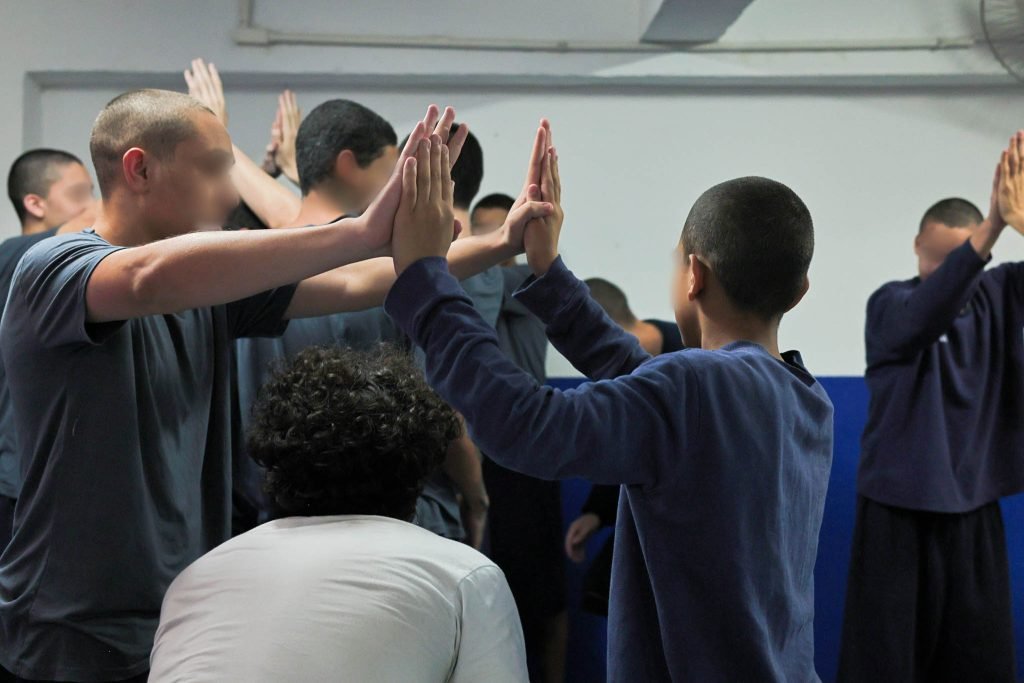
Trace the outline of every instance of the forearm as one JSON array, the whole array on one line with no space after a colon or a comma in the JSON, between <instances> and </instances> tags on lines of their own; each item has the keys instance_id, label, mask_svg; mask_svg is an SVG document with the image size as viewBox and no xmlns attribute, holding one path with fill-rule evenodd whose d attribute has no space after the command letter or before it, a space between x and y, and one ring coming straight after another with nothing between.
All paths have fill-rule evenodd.
<instances>
[{"instance_id":1,"label":"forearm","mask_svg":"<svg viewBox=\"0 0 1024 683\"><path fill-rule=\"evenodd\" d=\"M393 261L390 257L373 259L344 266L304 281L299 286L288 312L288 317L292 319L364 310L382 305L396 278ZM452 246L448 256L449 270L457 279L465 279L499 263L508 258L507 253L516 251L497 233L488 236L468 237L456 241Z\"/></svg>"},{"instance_id":2,"label":"forearm","mask_svg":"<svg viewBox=\"0 0 1024 683\"><path fill-rule=\"evenodd\" d=\"M921 282L906 296L877 303L879 310L868 310L869 334L875 334L883 347L897 353L911 352L932 343L949 328L973 293L973 286L978 275L983 269L995 239L983 235L977 244L973 236L969 242L953 251L933 273Z\"/></svg>"},{"instance_id":3,"label":"forearm","mask_svg":"<svg viewBox=\"0 0 1024 683\"><path fill-rule=\"evenodd\" d=\"M242 198L259 218L268 226L273 228L289 226L299 212L301 201L298 197L270 176L238 147L234 146L235 165L232 169L232 178Z\"/></svg>"},{"instance_id":4,"label":"forearm","mask_svg":"<svg viewBox=\"0 0 1024 683\"><path fill-rule=\"evenodd\" d=\"M470 507L487 509L488 505L488 498L483 479L480 453L465 431L461 436L450 444L443 467L444 472L452 481L458 491Z\"/></svg>"},{"instance_id":5,"label":"forearm","mask_svg":"<svg viewBox=\"0 0 1024 683\"><path fill-rule=\"evenodd\" d=\"M640 483L653 480L651 455L657 452L652 440L666 438L665 425L657 423L656 405L662 399L649 393L653 386L639 381L633 388L598 382L568 393L541 386L500 352L495 331L482 319L456 281L443 272L441 260L426 260L412 265L395 284L384 306L401 329L425 352L428 381L442 397L466 417L474 442L498 463L510 469L547 480L581 475L600 483Z\"/></svg>"},{"instance_id":6,"label":"forearm","mask_svg":"<svg viewBox=\"0 0 1024 683\"><path fill-rule=\"evenodd\" d=\"M969 240L975 251L981 259L986 260L990 258L993 247L999 238L1005 227L993 224L990 220L986 219L974 232Z\"/></svg>"},{"instance_id":7,"label":"forearm","mask_svg":"<svg viewBox=\"0 0 1024 683\"><path fill-rule=\"evenodd\" d=\"M567 269L559 258L544 276L527 282L514 296L546 324L548 336L552 343L578 370L591 379L607 379L630 373L638 366L650 358L633 335L628 334L615 324L592 298L586 286Z\"/></svg>"},{"instance_id":8,"label":"forearm","mask_svg":"<svg viewBox=\"0 0 1024 683\"><path fill-rule=\"evenodd\" d=\"M344 312L362 311L382 305L387 294L395 280L393 260L389 257L381 257L347 265L307 279L300 283L286 315L289 319L314 317Z\"/></svg>"},{"instance_id":9,"label":"forearm","mask_svg":"<svg viewBox=\"0 0 1024 683\"><path fill-rule=\"evenodd\" d=\"M477 236L469 236L456 240L450 247L447 258L449 265L449 270L458 280L463 280L499 264L517 255L517 249L509 243L505 229L487 235Z\"/></svg>"},{"instance_id":10,"label":"forearm","mask_svg":"<svg viewBox=\"0 0 1024 683\"><path fill-rule=\"evenodd\" d=\"M269 289L298 282L348 262L369 257L360 237L358 219L346 219L333 224L300 230L216 231L189 234L113 253L100 263L90 280L87 295L90 322L122 320L149 315L164 314L236 301Z\"/></svg>"}]
</instances>

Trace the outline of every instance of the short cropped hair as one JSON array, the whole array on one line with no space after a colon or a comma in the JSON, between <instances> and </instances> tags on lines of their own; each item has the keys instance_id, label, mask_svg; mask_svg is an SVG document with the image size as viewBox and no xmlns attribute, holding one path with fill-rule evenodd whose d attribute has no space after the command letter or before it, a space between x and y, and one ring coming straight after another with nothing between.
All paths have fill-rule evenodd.
<instances>
[{"instance_id":1,"label":"short cropped hair","mask_svg":"<svg viewBox=\"0 0 1024 683\"><path fill-rule=\"evenodd\" d=\"M20 222L24 223L28 213L24 205L24 198L31 194L46 197L54 183L59 179L61 169L70 164L83 164L78 157L66 151L47 148L39 148L24 152L11 165L7 180L7 188L8 196L13 205Z\"/></svg>"},{"instance_id":2,"label":"short cropped hair","mask_svg":"<svg viewBox=\"0 0 1024 683\"><path fill-rule=\"evenodd\" d=\"M204 111L212 114L211 110L192 97L178 92L152 89L143 89L123 93L109 102L96 119L90 138L90 151L101 193L106 199L120 174L123 156L130 148L137 147L162 160L172 158L178 144L195 134L195 127L190 115L193 111Z\"/></svg>"},{"instance_id":3,"label":"short cropped hair","mask_svg":"<svg viewBox=\"0 0 1024 683\"><path fill-rule=\"evenodd\" d=\"M507 212L510 212L515 202L514 198L508 195L500 193L492 193L481 198L472 209L472 214L478 210L497 209L501 209Z\"/></svg>"},{"instance_id":4,"label":"short cropped hair","mask_svg":"<svg viewBox=\"0 0 1024 683\"><path fill-rule=\"evenodd\" d=\"M686 219L681 238L685 254L694 254L703 259L720 281L727 296L738 310L756 315L765 320L779 319L792 305L800 293L813 255L814 234L811 216L804 203L794 191L782 183L762 177L743 177L718 184L703 193L692 207Z\"/></svg>"},{"instance_id":5,"label":"short cropped hair","mask_svg":"<svg viewBox=\"0 0 1024 683\"><path fill-rule=\"evenodd\" d=\"M921 220L919 227L919 235L929 223L938 223L952 228L972 227L983 222L984 216L977 206L965 199L953 197L941 200L930 207L925 213Z\"/></svg>"},{"instance_id":6,"label":"short cropped hair","mask_svg":"<svg viewBox=\"0 0 1024 683\"><path fill-rule=\"evenodd\" d=\"M249 454L266 471L264 488L286 514L314 516L352 514L377 515L410 520L426 479L443 463L450 442L461 434L461 425L454 411L429 388L409 355L385 344L372 353L337 347L312 347L301 352L290 362L278 366L258 395L248 436Z\"/></svg>"},{"instance_id":7,"label":"short cropped hair","mask_svg":"<svg viewBox=\"0 0 1024 683\"><path fill-rule=\"evenodd\" d=\"M591 296L615 323L625 326L633 324L638 320L630 308L626 295L618 286L602 278L591 278L584 281L590 291Z\"/></svg>"},{"instance_id":8,"label":"short cropped hair","mask_svg":"<svg viewBox=\"0 0 1024 683\"><path fill-rule=\"evenodd\" d=\"M469 132L461 153L451 172L454 183L453 203L454 207L468 211L481 186L484 172L484 164L482 147L474 134ZM460 124L456 123L450 128L450 137L456 133Z\"/></svg>"},{"instance_id":9,"label":"short cropped hair","mask_svg":"<svg viewBox=\"0 0 1024 683\"><path fill-rule=\"evenodd\" d=\"M345 150L351 151L359 167L364 168L380 157L388 146L396 146L397 136L393 127L385 119L365 106L349 100L333 99L320 104L305 117L300 125L296 139L296 159L301 191L305 195L318 185L333 176L337 157Z\"/></svg>"}]
</instances>

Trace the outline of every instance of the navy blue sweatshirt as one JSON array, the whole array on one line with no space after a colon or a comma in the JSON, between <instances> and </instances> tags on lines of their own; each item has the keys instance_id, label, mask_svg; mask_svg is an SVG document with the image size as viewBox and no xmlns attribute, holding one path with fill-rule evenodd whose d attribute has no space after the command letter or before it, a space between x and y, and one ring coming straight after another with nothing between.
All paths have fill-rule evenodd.
<instances>
[{"instance_id":1,"label":"navy blue sweatshirt","mask_svg":"<svg viewBox=\"0 0 1024 683\"><path fill-rule=\"evenodd\" d=\"M833 408L825 392L792 353L782 363L759 346L741 341L717 351L688 350L651 359L633 338L613 323L559 259L543 278L529 280L515 296L546 324L549 339L584 374L597 381L565 392L542 386L501 354L494 329L482 321L440 257L415 263L397 281L384 305L400 327L426 352L428 380L465 417L475 440L498 464L545 480L581 476L598 483L624 485L618 516L609 627L609 680L614 681L817 681L813 666L813 569L831 460Z\"/></svg>"},{"instance_id":2,"label":"navy blue sweatshirt","mask_svg":"<svg viewBox=\"0 0 1024 683\"><path fill-rule=\"evenodd\" d=\"M1004 496L1024 491L1024 263L1010 263L984 272L986 263L968 242L952 252L930 277L886 284L873 294L868 303L866 329L867 383L871 398L858 475L859 494L883 504L918 510L951 513L968 512Z\"/></svg>"}]
</instances>

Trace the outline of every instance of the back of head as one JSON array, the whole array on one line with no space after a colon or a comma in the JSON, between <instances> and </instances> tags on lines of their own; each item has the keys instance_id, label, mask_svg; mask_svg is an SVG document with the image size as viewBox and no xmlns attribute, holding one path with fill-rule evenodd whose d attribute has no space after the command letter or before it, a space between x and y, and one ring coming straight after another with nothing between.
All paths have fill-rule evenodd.
<instances>
[{"instance_id":1,"label":"back of head","mask_svg":"<svg viewBox=\"0 0 1024 683\"><path fill-rule=\"evenodd\" d=\"M137 147L161 160L172 159L177 145L195 134L194 113L201 111L212 115L212 111L190 96L178 92L150 89L144 89L123 93L109 102L96 119L90 138L90 151L102 197L108 198L122 172L122 159L127 151Z\"/></svg>"},{"instance_id":2,"label":"back of head","mask_svg":"<svg viewBox=\"0 0 1024 683\"><path fill-rule=\"evenodd\" d=\"M474 214L477 210L498 209L508 212L511 210L515 202L514 198L508 195L501 193L492 193L481 198L473 207Z\"/></svg>"},{"instance_id":3,"label":"back of head","mask_svg":"<svg viewBox=\"0 0 1024 683\"><path fill-rule=\"evenodd\" d=\"M802 294L814 247L813 223L808 209L796 193L784 184L762 177L743 177L718 184L703 193L692 207L685 221L681 239L685 254L696 254L714 273L731 302L739 311L756 315L765 320L779 319Z\"/></svg>"},{"instance_id":4,"label":"back of head","mask_svg":"<svg viewBox=\"0 0 1024 683\"><path fill-rule=\"evenodd\" d=\"M454 192L453 203L455 208L468 211L481 186L484 172L482 147L477 139L471 131L468 135L459 157L452 169L452 179L454 183ZM454 124L450 130L451 136L459 129L459 124Z\"/></svg>"},{"instance_id":5,"label":"back of head","mask_svg":"<svg viewBox=\"0 0 1024 683\"><path fill-rule=\"evenodd\" d=\"M983 222L984 217L978 207L969 201L961 198L946 198L932 205L925 213L921 220L919 227L919 234L930 224L939 224L953 228L968 228L973 227Z\"/></svg>"},{"instance_id":6,"label":"back of head","mask_svg":"<svg viewBox=\"0 0 1024 683\"><path fill-rule=\"evenodd\" d=\"M337 157L345 150L350 150L360 168L365 168L382 155L386 147L397 145L397 136L391 124L376 113L364 106L352 101L341 99L325 101L309 112L300 125L296 139L296 156L301 190L304 196L313 188L333 176Z\"/></svg>"},{"instance_id":7,"label":"back of head","mask_svg":"<svg viewBox=\"0 0 1024 683\"><path fill-rule=\"evenodd\" d=\"M383 345L373 353L341 348L310 348L298 354L293 361L279 367L262 389L254 407L252 426L248 435L249 453L266 471L266 490L289 515L371 514L410 520L425 480L443 461L449 444L462 430L453 410L430 389L408 354Z\"/></svg>"},{"instance_id":8,"label":"back of head","mask_svg":"<svg viewBox=\"0 0 1024 683\"><path fill-rule=\"evenodd\" d=\"M613 321L622 326L631 326L638 320L630 308L625 294L619 287L604 279L598 278L589 278L585 282L590 290L591 297L600 305Z\"/></svg>"},{"instance_id":9,"label":"back of head","mask_svg":"<svg viewBox=\"0 0 1024 683\"><path fill-rule=\"evenodd\" d=\"M7 180L7 188L8 196L13 205L20 223L24 223L27 217L27 212L24 201L27 196L32 195L47 196L52 185L59 179L61 170L69 164L82 164L81 160L71 153L56 149L40 148L24 152L11 165Z\"/></svg>"}]
</instances>

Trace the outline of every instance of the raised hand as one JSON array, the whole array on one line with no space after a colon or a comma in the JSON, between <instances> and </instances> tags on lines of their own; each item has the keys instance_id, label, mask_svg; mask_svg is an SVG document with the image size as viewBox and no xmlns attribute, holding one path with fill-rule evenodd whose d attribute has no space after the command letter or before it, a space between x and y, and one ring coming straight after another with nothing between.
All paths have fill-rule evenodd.
<instances>
[{"instance_id":1,"label":"raised hand","mask_svg":"<svg viewBox=\"0 0 1024 683\"><path fill-rule=\"evenodd\" d=\"M297 166L296 141L298 129L301 122L301 112L297 104L294 92L286 89L279 97L278 115L275 122L278 126L279 138L274 158L277 166L293 183L298 184L299 180Z\"/></svg>"},{"instance_id":2,"label":"raised hand","mask_svg":"<svg viewBox=\"0 0 1024 683\"><path fill-rule=\"evenodd\" d=\"M434 134L428 139L421 139L417 144L416 156L408 158L402 163L402 190L399 208L395 217L392 244L392 253L396 273L401 274L409 266L421 259L436 256L445 257L460 228L455 220L452 204L454 184L451 178L450 152L439 135Z\"/></svg>"},{"instance_id":3,"label":"raised hand","mask_svg":"<svg viewBox=\"0 0 1024 683\"><path fill-rule=\"evenodd\" d=\"M452 138L448 139L451 126L455 118L455 110L448 106L442 115L436 105L430 105L423 120L419 121L413 129L401 153L392 176L373 202L359 219L364 241L368 247L381 255L389 255L393 227L403 192L403 170L407 161L417 155L420 142L425 139L431 130L448 148L449 169L455 163L468 133L468 127L463 124Z\"/></svg>"},{"instance_id":4,"label":"raised hand","mask_svg":"<svg viewBox=\"0 0 1024 683\"><path fill-rule=\"evenodd\" d=\"M1019 131L1010 140L1009 146L1002 154L995 182L997 189L997 213L1005 223L1024 235L1024 131Z\"/></svg>"},{"instance_id":5,"label":"raised hand","mask_svg":"<svg viewBox=\"0 0 1024 683\"><path fill-rule=\"evenodd\" d=\"M549 124L545 121L542 126L546 129L546 148L541 165L539 192L537 186L531 186L528 191L528 198L532 201L545 201L553 207L546 217L532 219L527 225L524 236L524 248L529 266L536 276L540 276L546 273L558 256L559 238L564 216L561 204L561 188L557 152L554 146Z\"/></svg>"},{"instance_id":6,"label":"raised hand","mask_svg":"<svg viewBox=\"0 0 1024 683\"><path fill-rule=\"evenodd\" d=\"M281 141L281 113L278 109L271 127L270 139L265 149L264 159L261 165L261 169L269 175L275 178L281 174L281 170L277 163L276 159L277 151Z\"/></svg>"},{"instance_id":7,"label":"raised hand","mask_svg":"<svg viewBox=\"0 0 1024 683\"><path fill-rule=\"evenodd\" d=\"M200 57L192 61L191 68L184 71L184 77L189 90L189 95L196 99L210 109L226 128L228 124L228 120L222 83L216 67L212 64L206 64Z\"/></svg>"}]
</instances>

